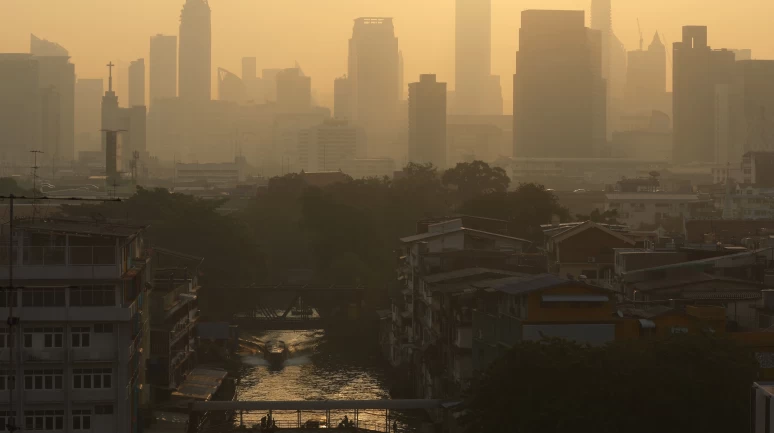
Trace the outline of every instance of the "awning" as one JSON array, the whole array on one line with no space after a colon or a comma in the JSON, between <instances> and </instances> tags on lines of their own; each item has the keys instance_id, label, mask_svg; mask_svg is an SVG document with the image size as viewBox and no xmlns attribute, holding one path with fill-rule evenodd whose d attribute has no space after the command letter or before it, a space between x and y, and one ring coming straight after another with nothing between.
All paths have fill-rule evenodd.
<instances>
[{"instance_id":1,"label":"awning","mask_svg":"<svg viewBox=\"0 0 774 433\"><path fill-rule=\"evenodd\" d=\"M610 297L601 295L542 295L542 302L608 302Z\"/></svg>"},{"instance_id":2,"label":"awning","mask_svg":"<svg viewBox=\"0 0 774 433\"><path fill-rule=\"evenodd\" d=\"M655 329L656 327L655 323L653 321L646 319L640 319L638 320L642 329Z\"/></svg>"}]
</instances>

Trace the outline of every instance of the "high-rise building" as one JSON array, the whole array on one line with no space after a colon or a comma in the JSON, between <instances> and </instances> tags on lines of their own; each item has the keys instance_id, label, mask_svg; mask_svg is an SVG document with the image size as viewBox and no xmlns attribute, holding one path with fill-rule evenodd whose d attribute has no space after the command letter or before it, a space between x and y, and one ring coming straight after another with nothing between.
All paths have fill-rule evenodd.
<instances>
[{"instance_id":1,"label":"high-rise building","mask_svg":"<svg viewBox=\"0 0 774 433\"><path fill-rule=\"evenodd\" d=\"M333 171L342 169L342 163L346 160L354 159L365 151L365 134L362 128L351 125L344 119L327 119L322 124L299 131L298 156L299 169L308 172Z\"/></svg>"},{"instance_id":2,"label":"high-rise building","mask_svg":"<svg viewBox=\"0 0 774 433\"><path fill-rule=\"evenodd\" d=\"M495 114L496 106L492 108L488 106L497 104L491 102L491 96L496 91L500 92L499 98L500 102L499 113L502 114L502 97L499 87L495 88L490 78L491 74L491 15L492 11L491 0L456 0L455 21L455 69L456 73L455 88L455 114L470 114L474 115Z\"/></svg>"},{"instance_id":3,"label":"high-rise building","mask_svg":"<svg viewBox=\"0 0 774 433\"><path fill-rule=\"evenodd\" d=\"M736 62L732 90L732 118L733 148L729 157L730 161L738 161L744 153L749 152L774 151L774 60L744 60Z\"/></svg>"},{"instance_id":4,"label":"high-rise building","mask_svg":"<svg viewBox=\"0 0 774 433\"><path fill-rule=\"evenodd\" d=\"M625 107L629 113L649 113L653 110L665 110L666 93L667 59L666 49L657 32L647 50L628 51L628 64Z\"/></svg>"},{"instance_id":5,"label":"high-rise building","mask_svg":"<svg viewBox=\"0 0 774 433\"><path fill-rule=\"evenodd\" d=\"M154 100L164 98L173 98L177 96L177 36L159 34L151 37L150 42L149 89L149 98L152 107Z\"/></svg>"},{"instance_id":6,"label":"high-rise building","mask_svg":"<svg viewBox=\"0 0 774 433\"><path fill-rule=\"evenodd\" d=\"M263 104L266 100L262 78L257 76L257 59L254 57L244 57L242 60L242 82L245 88L246 101L256 104Z\"/></svg>"},{"instance_id":7,"label":"high-rise building","mask_svg":"<svg viewBox=\"0 0 774 433\"><path fill-rule=\"evenodd\" d=\"M727 134L725 127L729 123L728 110L728 95L734 69L735 57L733 52L726 50L712 50L707 42L707 26L684 26L682 41L674 43L673 70L674 162L680 164L695 162L716 163L725 163L728 149Z\"/></svg>"},{"instance_id":8,"label":"high-rise building","mask_svg":"<svg viewBox=\"0 0 774 433\"><path fill-rule=\"evenodd\" d=\"M241 78L226 69L218 68L217 74L218 80L217 84L218 92L218 100L242 103L245 101L246 93L244 84Z\"/></svg>"},{"instance_id":9,"label":"high-rise building","mask_svg":"<svg viewBox=\"0 0 774 433\"><path fill-rule=\"evenodd\" d=\"M41 89L53 88L58 95L59 106L59 133L56 137L57 141L53 143L49 142L41 143L42 150L48 154L48 158L63 162L69 162L74 159L75 123L74 117L75 105L74 97L75 89L75 67L70 61L67 51L59 45L48 41L39 39L35 35L31 35L30 52L38 62L39 68L39 85Z\"/></svg>"},{"instance_id":10,"label":"high-rise building","mask_svg":"<svg viewBox=\"0 0 774 433\"><path fill-rule=\"evenodd\" d=\"M601 38L599 32L585 27L584 11L538 10L527 10L522 13L522 23L520 31L520 47L517 57L517 72L514 77L514 157L591 157L598 154L606 138L606 84L601 74Z\"/></svg>"},{"instance_id":11,"label":"high-rise building","mask_svg":"<svg viewBox=\"0 0 774 433\"><path fill-rule=\"evenodd\" d=\"M145 60L141 58L130 62L128 72L129 81L128 96L128 107L141 106L145 106Z\"/></svg>"},{"instance_id":12,"label":"high-rise building","mask_svg":"<svg viewBox=\"0 0 774 433\"><path fill-rule=\"evenodd\" d=\"M334 118L339 119L349 119L351 116L350 110L351 92L349 79L345 76L334 79Z\"/></svg>"},{"instance_id":13,"label":"high-rise building","mask_svg":"<svg viewBox=\"0 0 774 433\"><path fill-rule=\"evenodd\" d=\"M41 90L38 83L39 64L30 54L21 53L17 54L0 54L0 113L0 170L3 176L14 174L28 173L27 168L29 155L28 151L39 148L41 137Z\"/></svg>"},{"instance_id":14,"label":"high-rise building","mask_svg":"<svg viewBox=\"0 0 774 433\"><path fill-rule=\"evenodd\" d=\"M607 87L606 100L607 108L607 127L608 139L612 137L612 130L618 126L624 100L627 69L627 52L620 40L613 31L612 22L612 0L592 0L591 7L591 29L599 31L601 39L602 76L606 81Z\"/></svg>"},{"instance_id":15,"label":"high-rise building","mask_svg":"<svg viewBox=\"0 0 774 433\"><path fill-rule=\"evenodd\" d=\"M114 66L111 62L108 66L110 70L108 84L108 89L102 99L102 115L101 122L103 134L102 139L102 149L109 156L115 159L117 165L120 169L128 168L128 163L133 157L135 151L139 152L142 158L146 158L147 142L147 119L146 106L137 106L126 108L119 106L119 99L113 88L112 70ZM116 143L111 142L111 134L107 131L119 131ZM116 148L109 148L114 144Z\"/></svg>"},{"instance_id":16,"label":"high-rise building","mask_svg":"<svg viewBox=\"0 0 774 433\"><path fill-rule=\"evenodd\" d=\"M278 111L282 113L301 113L308 112L311 108L311 77L305 76L300 68L291 68L283 70L276 75L277 97L276 103Z\"/></svg>"},{"instance_id":17,"label":"high-rise building","mask_svg":"<svg viewBox=\"0 0 774 433\"><path fill-rule=\"evenodd\" d=\"M76 83L75 92L75 121L76 151L91 151L100 149L101 109L101 100L104 90L104 86L103 79L87 79L79 78Z\"/></svg>"},{"instance_id":18,"label":"high-rise building","mask_svg":"<svg viewBox=\"0 0 774 433\"><path fill-rule=\"evenodd\" d=\"M446 83L440 83L436 81L436 75L427 74L419 76L421 81L409 84L409 161L416 163L430 163L441 169L445 169L447 165L447 143Z\"/></svg>"},{"instance_id":19,"label":"high-rise building","mask_svg":"<svg viewBox=\"0 0 774 433\"><path fill-rule=\"evenodd\" d=\"M182 9L179 40L179 95L182 99L192 101L209 101L211 97L211 77L212 73L211 56L211 11L207 0L187 0Z\"/></svg>"},{"instance_id":20,"label":"high-rise building","mask_svg":"<svg viewBox=\"0 0 774 433\"><path fill-rule=\"evenodd\" d=\"M368 139L368 156L397 156L402 153L394 145L396 137L400 79L398 39L395 34L392 18L377 18L369 17L355 19L352 37L349 42L348 77L350 82L351 100L350 106L351 120L356 124L365 128Z\"/></svg>"},{"instance_id":21,"label":"high-rise building","mask_svg":"<svg viewBox=\"0 0 774 433\"><path fill-rule=\"evenodd\" d=\"M276 79L278 74L283 70L281 69L271 68L273 69L262 69L262 78L265 95L265 99L268 101L275 102L277 101L277 83Z\"/></svg>"}]
</instances>

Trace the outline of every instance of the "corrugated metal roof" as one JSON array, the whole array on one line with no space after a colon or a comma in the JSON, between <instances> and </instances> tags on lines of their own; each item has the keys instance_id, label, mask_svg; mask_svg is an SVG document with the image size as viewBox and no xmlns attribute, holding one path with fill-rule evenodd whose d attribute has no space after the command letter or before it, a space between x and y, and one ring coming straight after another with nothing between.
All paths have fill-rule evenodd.
<instances>
[{"instance_id":1,"label":"corrugated metal roof","mask_svg":"<svg viewBox=\"0 0 774 433\"><path fill-rule=\"evenodd\" d=\"M517 272L476 267L474 268L467 268L459 270L435 274L423 277L423 280L428 283L435 284L447 281L483 275L487 279L493 279L503 277L519 275L524 275Z\"/></svg>"},{"instance_id":2,"label":"corrugated metal roof","mask_svg":"<svg viewBox=\"0 0 774 433\"><path fill-rule=\"evenodd\" d=\"M505 239L519 241L526 244L531 245L531 241L525 239L513 237L505 235L462 227L440 233L426 233L400 238L400 241L404 243L411 243L415 242L443 236L450 234L461 232Z\"/></svg>"},{"instance_id":3,"label":"corrugated metal roof","mask_svg":"<svg viewBox=\"0 0 774 433\"><path fill-rule=\"evenodd\" d=\"M699 201L699 196L696 194L674 194L652 193L613 193L605 195L608 200L624 200L635 201L644 200L657 201L661 200L686 202L693 201Z\"/></svg>"},{"instance_id":4,"label":"corrugated metal roof","mask_svg":"<svg viewBox=\"0 0 774 433\"><path fill-rule=\"evenodd\" d=\"M577 282L549 274L540 274L538 275L532 275L518 276L506 278L489 282L487 286L481 288L489 287L502 292L510 294L521 294L535 291L564 285L573 283L582 284Z\"/></svg>"}]
</instances>

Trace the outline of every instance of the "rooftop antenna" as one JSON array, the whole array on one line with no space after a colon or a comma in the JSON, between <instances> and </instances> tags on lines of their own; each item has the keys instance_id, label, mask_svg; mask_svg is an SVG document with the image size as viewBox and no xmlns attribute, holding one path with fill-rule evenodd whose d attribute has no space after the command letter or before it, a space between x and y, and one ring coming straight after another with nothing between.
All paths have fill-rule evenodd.
<instances>
[{"instance_id":1,"label":"rooftop antenna","mask_svg":"<svg viewBox=\"0 0 774 433\"><path fill-rule=\"evenodd\" d=\"M640 24L639 18L637 18L638 29L640 38L639 41L639 48L641 52L643 49L644 44L643 35Z\"/></svg>"},{"instance_id":2,"label":"rooftop antenna","mask_svg":"<svg viewBox=\"0 0 774 433\"><path fill-rule=\"evenodd\" d=\"M112 76L112 68L116 65L114 65L111 60L106 66L109 68L109 92L112 92L112 85L113 81Z\"/></svg>"}]
</instances>

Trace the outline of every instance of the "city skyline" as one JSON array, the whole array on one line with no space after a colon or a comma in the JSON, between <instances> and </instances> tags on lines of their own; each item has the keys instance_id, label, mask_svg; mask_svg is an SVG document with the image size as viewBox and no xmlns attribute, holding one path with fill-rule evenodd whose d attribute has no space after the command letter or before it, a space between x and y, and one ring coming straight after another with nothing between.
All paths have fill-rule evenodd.
<instances>
[{"instance_id":1,"label":"city skyline","mask_svg":"<svg viewBox=\"0 0 774 433\"><path fill-rule=\"evenodd\" d=\"M305 66L305 72L314 79L314 90L324 95L323 102L332 106L333 80L346 72L347 41L350 36L352 20L360 16L390 16L395 19L396 35L402 40L406 70L404 83L416 81L421 73L434 73L453 88L454 78L454 2L450 0L427 1L417 5L405 0L384 4L371 0L364 1L342 0L337 8L330 11L306 5L302 8L273 6L245 0L230 2L212 2L213 59L212 63L213 91L216 83L215 70L219 67L238 72L242 56L256 56L259 69L292 66L297 59ZM177 35L182 0L155 2L145 0L124 4L117 0L107 0L95 6L47 4L44 10L38 0L25 2L13 1L6 5L14 21L0 19L3 35L0 39L0 52L26 52L30 33L60 44L69 50L79 78L107 78L103 66L108 61L148 58L148 38L158 33ZM640 19L644 34L651 35L657 31L665 36L666 46L680 39L681 25L707 25L712 31L710 43L713 47L751 48L754 58L774 58L774 47L766 44L768 28L764 14L749 14L751 9L766 5L760 0L742 0L732 11L696 7L691 0L668 1L656 0L636 7L629 3L613 2L613 30L629 50L636 50L639 39L636 19ZM492 74L501 76L506 112L510 112L511 76L515 71L515 53L518 47L519 14L525 9L537 8L589 10L591 0L557 0L549 5L533 0L514 3L503 0L493 0L492 33ZM91 19L92 14L111 13L125 18L102 22ZM85 23L89 23L90 32L77 32ZM743 18L748 20L743 27L737 23ZM305 24L293 27L292 22Z\"/></svg>"}]
</instances>

